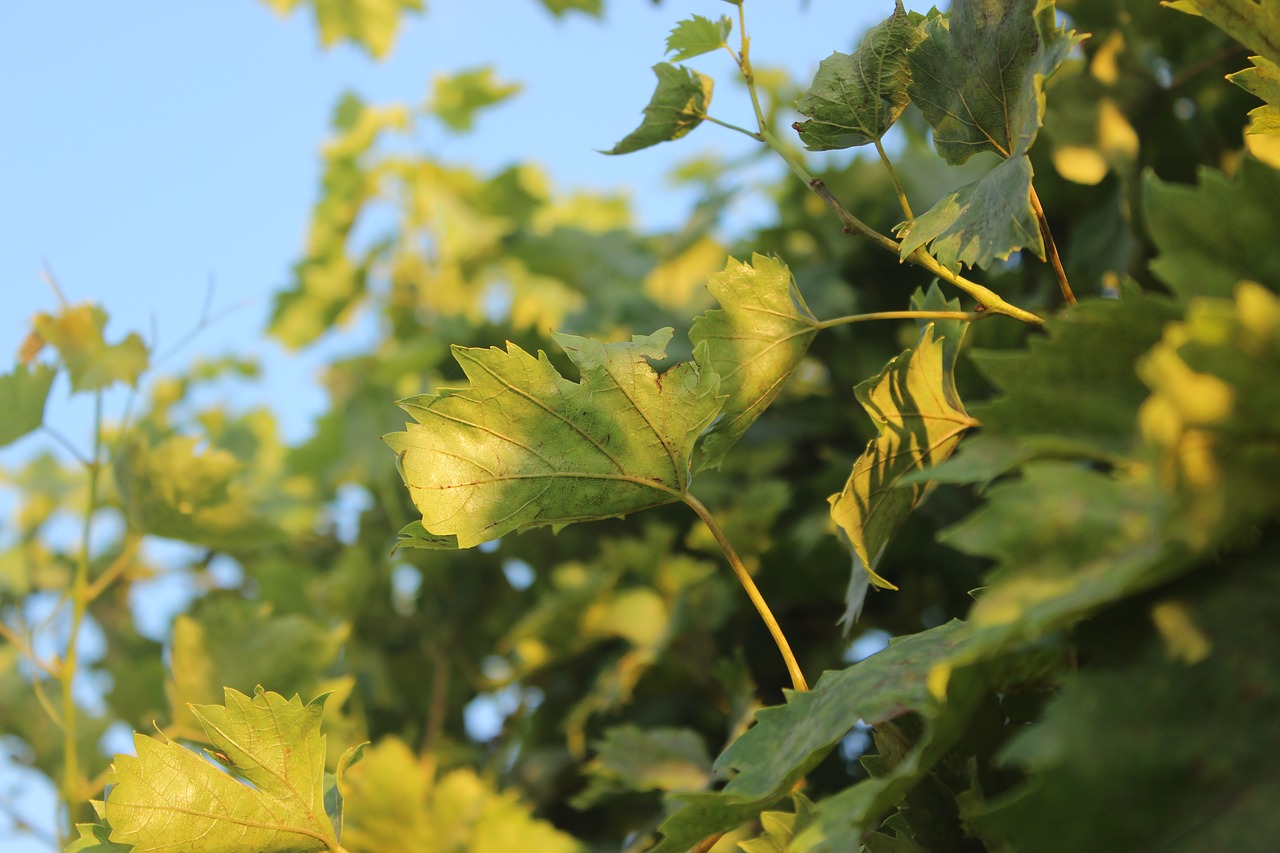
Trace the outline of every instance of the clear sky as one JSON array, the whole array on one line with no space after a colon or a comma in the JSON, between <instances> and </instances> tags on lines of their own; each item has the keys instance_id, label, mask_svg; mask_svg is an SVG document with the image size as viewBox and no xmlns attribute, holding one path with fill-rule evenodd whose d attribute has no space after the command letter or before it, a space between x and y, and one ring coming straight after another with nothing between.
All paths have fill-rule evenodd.
<instances>
[{"instance_id":1,"label":"clear sky","mask_svg":"<svg viewBox=\"0 0 1280 853\"><path fill-rule=\"evenodd\" d=\"M482 115L475 131L462 137L434 129L422 144L438 157L488 170L522 159L543 164L559 188L583 185L629 191L645 226L679 223L689 200L665 187L662 177L679 155L707 147L732 155L751 142L710 124L680 142L621 157L598 155L636 126L654 85L649 66L662 59L665 35L678 20L694 13L715 17L734 10L719 0L608 0L604 22L573 14L556 21L533 0L431 0L428 15L408 19L391 57L380 64L352 46L321 50L309 12L279 19L257 0L94 0L4 0L0 12L0 371L7 370L34 312L56 310L56 299L39 277L46 263L70 301L96 300L110 312L109 341L135 329L162 351L179 341L200 317L209 281L215 282L214 311L241 306L182 350L168 366L179 367L187 358L229 352L261 358L266 382L235 405L271 400L289 440L301 440L324 403L315 370L335 353L360 346L359 329L298 356L287 355L261 337L273 292L289 282L289 269L300 250L319 175L318 153L337 97L349 88L371 103L423 101L434 75L492 62L501 78L525 83L522 95ZM747 0L747 18L756 64L785 66L803 83L832 50L851 51L865 27L893 12L893 0ZM750 108L725 55L688 63L718 79L714 115L750 125ZM83 445L88 407L67 403L65 383L54 386L47 416ZM23 797L25 781L0 771L0 801L48 811L48 800ZM10 464L49 442L30 436L0 452L0 465ZM8 837L0 810L0 847L11 853L50 849ZM0 494L0 513L8 514L14 499Z\"/></svg>"}]
</instances>

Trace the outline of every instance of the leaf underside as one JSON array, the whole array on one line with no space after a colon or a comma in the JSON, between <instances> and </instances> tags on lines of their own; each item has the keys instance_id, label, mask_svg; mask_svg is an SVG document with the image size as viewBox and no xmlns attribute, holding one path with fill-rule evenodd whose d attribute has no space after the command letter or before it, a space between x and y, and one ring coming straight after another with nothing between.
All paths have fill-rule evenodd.
<instances>
[{"instance_id":1,"label":"leaf underside","mask_svg":"<svg viewBox=\"0 0 1280 853\"><path fill-rule=\"evenodd\" d=\"M644 118L641 125L604 153L614 155L629 153L663 142L677 139L687 134L701 123L711 100L713 85L713 79L689 69L664 62L654 65L652 69L658 78L658 83L649 103L644 110Z\"/></svg>"}]
</instances>

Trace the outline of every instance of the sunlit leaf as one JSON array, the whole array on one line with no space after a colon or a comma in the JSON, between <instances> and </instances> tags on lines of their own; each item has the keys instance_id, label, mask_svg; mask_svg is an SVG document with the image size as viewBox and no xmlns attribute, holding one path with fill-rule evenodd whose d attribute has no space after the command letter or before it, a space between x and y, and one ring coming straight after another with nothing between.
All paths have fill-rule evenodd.
<instances>
[{"instance_id":1,"label":"sunlit leaf","mask_svg":"<svg viewBox=\"0 0 1280 853\"><path fill-rule=\"evenodd\" d=\"M1144 178L1144 209L1150 234L1160 253L1151 265L1154 273L1185 299L1196 295L1229 297L1238 281L1252 279L1280 293L1280 254L1272 250L1273 237L1280 229L1280 171L1247 157L1234 180L1215 170L1202 169L1198 187L1163 182L1151 173Z\"/></svg>"},{"instance_id":2,"label":"sunlit leaf","mask_svg":"<svg viewBox=\"0 0 1280 853\"><path fill-rule=\"evenodd\" d=\"M45 403L56 372L55 368L45 365L16 365L12 371L0 376L0 410L4 415L0 422L0 446L6 445L39 428L43 422Z\"/></svg>"},{"instance_id":3,"label":"sunlit leaf","mask_svg":"<svg viewBox=\"0 0 1280 853\"><path fill-rule=\"evenodd\" d=\"M1263 106L1258 107L1250 112L1251 123L1247 132L1255 134L1280 135L1280 66L1277 62L1262 56L1253 56L1249 58L1255 67L1228 75L1228 79L1267 103Z\"/></svg>"},{"instance_id":4,"label":"sunlit leaf","mask_svg":"<svg viewBox=\"0 0 1280 853\"><path fill-rule=\"evenodd\" d=\"M911 77L906 53L924 38L919 23L906 13L900 0L890 17L868 30L852 56L836 52L822 61L809 89L797 103L796 108L810 119L793 125L810 150L831 150L863 145L881 138L910 102L907 88Z\"/></svg>"},{"instance_id":5,"label":"sunlit leaf","mask_svg":"<svg viewBox=\"0 0 1280 853\"><path fill-rule=\"evenodd\" d=\"M652 67L658 79L658 84L648 105L644 110L644 119L639 127L604 154L625 154L684 136L702 122L711 99L713 79L683 67L664 62Z\"/></svg>"},{"instance_id":6,"label":"sunlit leaf","mask_svg":"<svg viewBox=\"0 0 1280 853\"><path fill-rule=\"evenodd\" d=\"M792 845L794 839L812 824L814 819L814 804L801 793L794 793L791 798L795 809L791 812L769 811L761 813L760 822L763 833L757 838L744 842L740 842L739 847L746 853L789 853L795 849Z\"/></svg>"},{"instance_id":7,"label":"sunlit leaf","mask_svg":"<svg viewBox=\"0 0 1280 853\"><path fill-rule=\"evenodd\" d=\"M876 565L898 528L922 498L927 487L919 482L900 483L906 475L931 467L946 459L954 450L963 433L978 423L965 412L956 392L950 364L944 366L944 344L929 325L917 345L893 359L879 375L857 386L857 397L872 418L879 433L856 463L842 492L829 498L832 518L847 537L873 585L896 590L892 584L876 573Z\"/></svg>"},{"instance_id":8,"label":"sunlit leaf","mask_svg":"<svg viewBox=\"0 0 1280 853\"><path fill-rule=\"evenodd\" d=\"M672 59L678 62L719 49L725 45L732 28L732 20L727 16L722 16L715 21L700 15L694 15L690 18L680 21L668 36L666 43L666 52L675 54Z\"/></svg>"},{"instance_id":9,"label":"sunlit leaf","mask_svg":"<svg viewBox=\"0 0 1280 853\"><path fill-rule=\"evenodd\" d=\"M361 46L376 58L383 59L390 53L401 22L401 16L407 12L418 12L424 9L424 0L262 0L278 13L287 14L303 3L313 8L323 45L328 48L341 41L350 41Z\"/></svg>"},{"instance_id":10,"label":"sunlit leaf","mask_svg":"<svg viewBox=\"0 0 1280 853\"><path fill-rule=\"evenodd\" d=\"M511 343L507 350L454 348L454 354L472 385L407 399L399 404L417 421L404 431L386 436L427 531L436 536L457 535L459 547L468 548L517 530L618 516L680 499L688 486L692 444L719 411L718 378L706 366L705 346L694 357L658 376L648 361L662 359L673 330L667 329L623 343L604 344L571 335L554 336L581 374L580 383L561 377L544 353L535 358Z\"/></svg>"},{"instance_id":11,"label":"sunlit leaf","mask_svg":"<svg viewBox=\"0 0 1280 853\"><path fill-rule=\"evenodd\" d=\"M140 337L132 332L117 344L107 344L103 334L108 317L102 308L89 302L76 305L66 305L58 315L36 314L32 324L34 334L58 350L59 357L69 374L73 391L94 391L103 389L117 382L135 385L148 364L148 350Z\"/></svg>"},{"instance_id":12,"label":"sunlit leaf","mask_svg":"<svg viewBox=\"0 0 1280 853\"><path fill-rule=\"evenodd\" d=\"M818 322L806 305L790 271L780 260L755 253L749 265L730 258L724 271L711 276L706 286L722 307L704 314L696 320L689 336L695 345L705 344L710 366L721 376L720 392L728 395L721 417L703 443L699 469L719 466L726 452L774 400L803 357L818 330Z\"/></svg>"},{"instance_id":13,"label":"sunlit leaf","mask_svg":"<svg viewBox=\"0 0 1280 853\"><path fill-rule=\"evenodd\" d=\"M247 850L295 853L333 849L338 844L323 802L325 738L319 733L323 700L304 705L296 696L291 700L259 690L252 698L227 688L224 705L197 706L192 709L230 774L179 743L134 734L137 756L116 755L114 781L105 806L113 842L132 844L137 853L181 849L197 853L230 853Z\"/></svg>"},{"instance_id":14,"label":"sunlit leaf","mask_svg":"<svg viewBox=\"0 0 1280 853\"><path fill-rule=\"evenodd\" d=\"M431 97L427 108L454 131L467 131L472 128L476 112L504 101L523 89L520 83L507 83L496 80L492 65L465 70L451 75L437 75L433 80Z\"/></svg>"}]
</instances>

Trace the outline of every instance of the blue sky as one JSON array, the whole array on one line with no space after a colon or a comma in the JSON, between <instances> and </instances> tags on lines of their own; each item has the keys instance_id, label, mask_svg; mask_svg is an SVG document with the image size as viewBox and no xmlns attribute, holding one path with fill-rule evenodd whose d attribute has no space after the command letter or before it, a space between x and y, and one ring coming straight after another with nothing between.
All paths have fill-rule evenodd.
<instances>
[{"instance_id":1,"label":"blue sky","mask_svg":"<svg viewBox=\"0 0 1280 853\"><path fill-rule=\"evenodd\" d=\"M261 337L273 292L284 285L300 249L319 174L318 153L334 102L349 88L371 103L422 101L434 75L492 62L501 78L525 83L521 96L483 115L474 132L460 137L437 128L421 142L435 156L489 170L523 159L541 163L561 189L583 185L629 191L642 223L656 227L680 222L689 200L665 187L663 176L681 154L709 148L731 156L752 143L709 124L682 142L617 158L597 154L634 128L653 87L650 65L662 59L665 35L678 20L694 13L714 17L734 10L718 0L609 0L604 22L572 15L556 21L532 0L432 0L428 15L408 20L389 59L379 64L354 47L322 50L307 12L281 19L256 0L97 0L0 3L0 362L11 360L34 312L56 310L56 299L39 275L46 263L70 301L95 300L111 313L108 340L135 329L163 350L178 342L200 317L209 281L215 284L213 310L236 309L182 350L168 365L179 368L189 358L229 352L261 358L267 378L235 405L270 400L290 441L303 439L324 403L316 369L335 353L360 347L360 329L299 355L288 355ZM831 50L851 51L864 28L892 12L893 0L747 0L747 18L757 65L782 65L803 82ZM751 111L726 56L717 54L689 63L719 80L713 114L747 126ZM88 403L68 402L66 384L55 385L46 417L80 445L86 444ZM25 799L24 780L0 772L0 799L47 815L31 815L48 827L46 798ZM0 467L49 444L37 435L0 451ZM0 845L7 851L48 850L7 836L0 815ZM14 497L0 494L0 513L7 515Z\"/></svg>"}]
</instances>

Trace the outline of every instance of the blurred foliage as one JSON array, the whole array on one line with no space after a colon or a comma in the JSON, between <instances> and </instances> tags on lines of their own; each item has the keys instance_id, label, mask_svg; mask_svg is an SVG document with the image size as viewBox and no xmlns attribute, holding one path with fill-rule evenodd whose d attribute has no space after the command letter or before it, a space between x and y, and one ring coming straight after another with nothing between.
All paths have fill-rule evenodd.
<instances>
[{"instance_id":1,"label":"blurred foliage","mask_svg":"<svg viewBox=\"0 0 1280 853\"><path fill-rule=\"evenodd\" d=\"M872 34L838 33L811 86L755 66L760 134L881 235L913 232L898 189L938 227L914 243L1046 320L1043 331L995 316L843 226L821 197L791 175L765 188L774 215L751 233L727 233L719 222L743 163L673 159L673 174L700 195L682 228L643 234L619 194L559 191L529 162L484 173L404 145L427 122L458 132L518 90L481 65L438 80L423 105L373 105L350 93L336 105L307 236L266 332L285 347L309 348L360 312L376 320L377 340L326 365L327 408L303 442L283 441L270 411L210 402L209 383L259 381L255 365L227 356L161 376L141 336L104 337L108 309L84 303L41 315L0 388L0 442L32 447L0 480L18 499L0 542L0 731L12 756L54 780L69 806L65 850L242 849L472 851L686 850L725 832L716 850L805 851L1271 849L1275 835L1276 604L1280 458L1280 279L1273 244L1280 213L1273 131L1274 4L956 0L949 14L896 11ZM711 79L665 62L643 123L621 150L675 139L707 119ZM322 42L352 40L381 57L417 0L313 0ZM679 500L693 494L710 509L782 626L814 689L798 692L708 529ZM666 47L681 62L733 44L737 22L696 17L677 24ZM161 635L135 618L155 582L183 582L193 595ZM1080 304L1065 305L1028 204L1032 181ZM45 423L51 387L95 398L93 424ZM97 744L118 723L136 730L137 756L110 759ZM804 154L883 138L896 179L870 154ZM627 479L635 492L548 485L585 474ZM850 316L909 309L948 314L850 322ZM601 13L601 2L546 2L549 11ZM102 411L105 389L130 388L123 411ZM1226 7L1258 17L1217 28ZM998 29L977 33L975 20L999 12ZM468 487L455 506L434 494Z\"/></svg>"}]
</instances>

